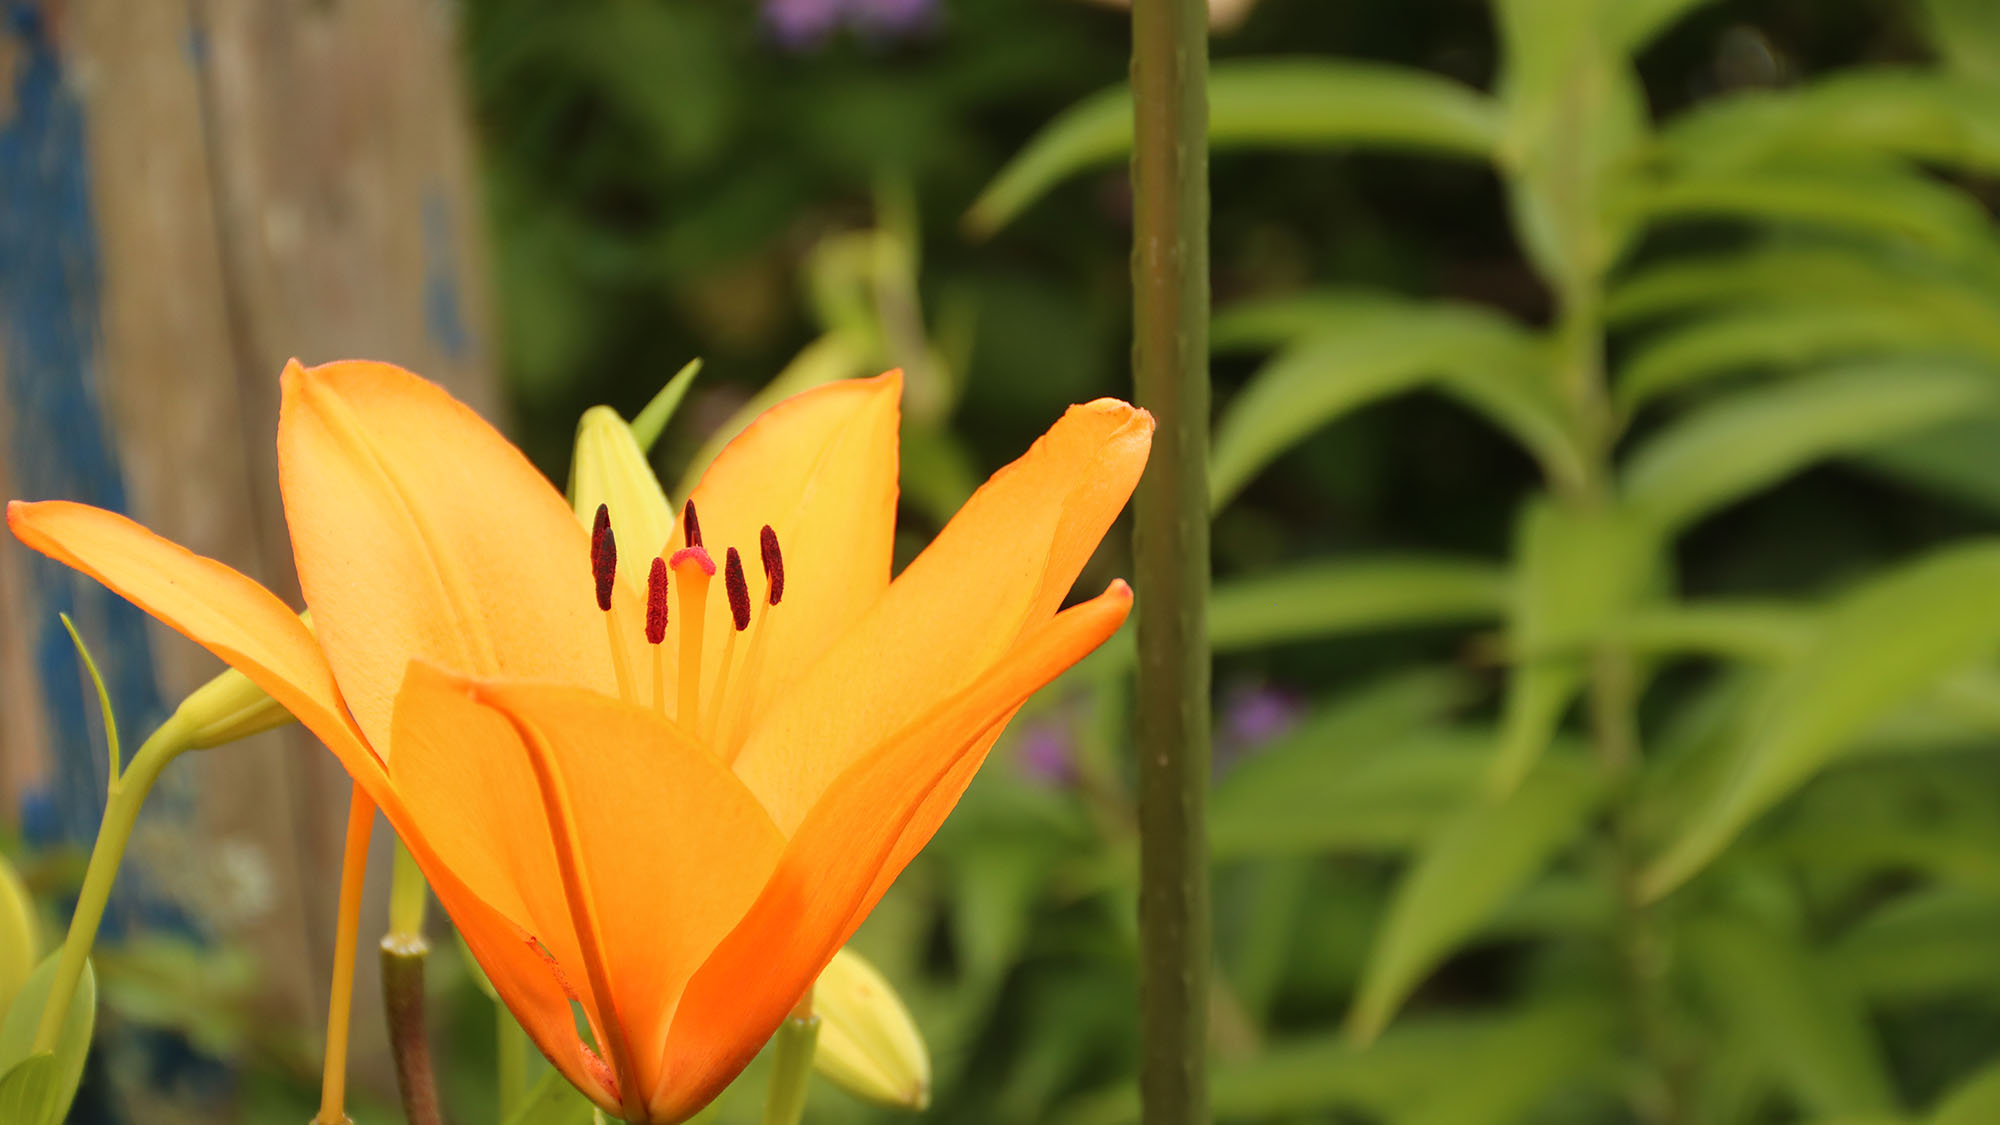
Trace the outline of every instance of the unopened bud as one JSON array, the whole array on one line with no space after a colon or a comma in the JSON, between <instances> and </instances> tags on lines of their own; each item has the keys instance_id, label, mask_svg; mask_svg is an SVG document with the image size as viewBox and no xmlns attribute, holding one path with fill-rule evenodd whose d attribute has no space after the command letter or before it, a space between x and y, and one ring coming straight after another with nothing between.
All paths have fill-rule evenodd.
<instances>
[{"instance_id":1,"label":"unopened bud","mask_svg":"<svg viewBox=\"0 0 2000 1125\"><path fill-rule=\"evenodd\" d=\"M175 712L176 718L183 722L189 732L186 745L190 749L207 749L284 725L293 720L293 716L244 674L232 668L224 671L186 697ZM302 622L310 629L312 624L310 610L300 615Z\"/></svg>"},{"instance_id":2,"label":"unopened bud","mask_svg":"<svg viewBox=\"0 0 2000 1125\"><path fill-rule=\"evenodd\" d=\"M904 1003L881 973L856 953L844 947L821 974L813 992L813 1010L821 1021L814 1066L821 1074L857 1097L888 1106L918 1111L929 1107L932 1071L927 1048Z\"/></svg>"},{"instance_id":3,"label":"unopened bud","mask_svg":"<svg viewBox=\"0 0 2000 1125\"><path fill-rule=\"evenodd\" d=\"M640 564L628 570L629 580L635 584L645 579L644 560L663 552L674 532L675 514L628 423L611 407L595 406L586 411L578 422L571 472L571 500L580 522L589 528L600 506L606 507L621 543Z\"/></svg>"}]
</instances>

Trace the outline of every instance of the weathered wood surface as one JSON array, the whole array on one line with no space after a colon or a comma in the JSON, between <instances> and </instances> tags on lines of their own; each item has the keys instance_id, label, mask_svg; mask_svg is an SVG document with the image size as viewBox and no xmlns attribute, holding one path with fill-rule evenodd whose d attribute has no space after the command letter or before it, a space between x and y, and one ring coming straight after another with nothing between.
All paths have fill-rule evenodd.
<instances>
[{"instance_id":1,"label":"weathered wood surface","mask_svg":"<svg viewBox=\"0 0 2000 1125\"><path fill-rule=\"evenodd\" d=\"M285 361L365 356L398 361L442 382L490 415L497 401L485 336L481 228L448 3L419 0L0 0L0 495L76 499L123 510L166 536L242 569L298 604L274 471L278 373ZM273 1027L309 1031L323 1016L346 781L329 755L295 728L185 761L129 857L140 875L128 911L253 949L264 967L258 1014ZM105 666L132 742L219 665L92 584L8 541L0 550L0 789L6 816L36 838L88 841L101 808L105 769L95 708L55 614L68 609ZM364 981L356 1061L365 1072L381 1051L372 982Z\"/></svg>"}]
</instances>

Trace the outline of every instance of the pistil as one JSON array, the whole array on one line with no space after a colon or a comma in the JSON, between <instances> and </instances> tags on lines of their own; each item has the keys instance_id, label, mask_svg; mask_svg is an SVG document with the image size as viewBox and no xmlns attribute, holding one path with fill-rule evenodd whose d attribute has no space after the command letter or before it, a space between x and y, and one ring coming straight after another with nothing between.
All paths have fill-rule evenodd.
<instances>
[{"instance_id":1,"label":"pistil","mask_svg":"<svg viewBox=\"0 0 2000 1125\"><path fill-rule=\"evenodd\" d=\"M699 729L700 715L699 707L702 655L702 637L708 587L716 569L714 562L700 542L700 529L693 503L689 500L684 509L684 529L688 545L675 552L669 561L669 568L680 576L682 614L677 719L691 734Z\"/></svg>"}]
</instances>

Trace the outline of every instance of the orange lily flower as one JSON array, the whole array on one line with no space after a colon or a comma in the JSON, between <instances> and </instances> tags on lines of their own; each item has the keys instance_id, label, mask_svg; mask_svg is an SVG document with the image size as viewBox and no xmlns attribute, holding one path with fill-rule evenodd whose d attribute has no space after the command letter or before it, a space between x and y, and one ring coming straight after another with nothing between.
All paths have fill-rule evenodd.
<instances>
[{"instance_id":1,"label":"orange lily flower","mask_svg":"<svg viewBox=\"0 0 2000 1125\"><path fill-rule=\"evenodd\" d=\"M615 525L593 542L557 491L487 423L433 384L386 364L347 362L284 371L279 440L281 488L312 631L263 586L111 513L65 502L9 503L8 524L25 544L94 577L237 667L314 731L391 820L500 994L543 1052L597 1105L632 1122L680 1122L709 1102L755 1054L954 805L1016 707L1120 627L1130 606L1125 584L1063 611L1070 586L1136 484L1151 442L1151 416L1112 399L1074 407L1018 461L995 475L901 575L889 580L897 490L899 373L823 386L776 405L729 445L706 472L670 542L626 544L639 561L614 578Z\"/></svg>"}]
</instances>

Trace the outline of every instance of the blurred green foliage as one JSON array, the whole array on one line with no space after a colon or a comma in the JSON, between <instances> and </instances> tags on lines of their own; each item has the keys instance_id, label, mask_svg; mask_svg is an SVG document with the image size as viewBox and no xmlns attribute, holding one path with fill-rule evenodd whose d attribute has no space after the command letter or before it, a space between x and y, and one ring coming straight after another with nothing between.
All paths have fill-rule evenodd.
<instances>
[{"instance_id":1,"label":"blurred green foliage","mask_svg":"<svg viewBox=\"0 0 2000 1125\"><path fill-rule=\"evenodd\" d=\"M1223 719L1211 838L1216 867L1215 1100L1219 1119L1262 1122L1976 1125L2000 1120L2000 231L2000 5L1978 0L1438 0L1405 5L1266 0L1215 46L1215 643ZM709 365L661 444L663 480L694 471L758 397L897 364L908 368L903 558L1067 403L1127 389L1126 23L1116 10L1060 0L948 0L903 32L787 43L752 0L471 0L463 7L517 434L558 481L578 413L600 401L631 415L693 354ZM1119 637L1028 707L954 815L856 939L910 1001L936 1058L935 1120L1109 1125L1137 1120L1129 637ZM312 1104L307 1035L250 1035L239 998L254 972L234 957L169 946L107 950L99 963L107 1019L174 1024L206 1048L249 1059L246 1119L301 1120ZM456 1121L495 1121L493 1008L446 943L431 960L447 1104ZM755 1121L762 1089L756 1067L703 1119ZM888 1120L821 1083L810 1120ZM1115 535L1083 585L1127 570Z\"/></svg>"},{"instance_id":2,"label":"blurred green foliage","mask_svg":"<svg viewBox=\"0 0 2000 1125\"><path fill-rule=\"evenodd\" d=\"M2000 23L1985 0L1437 0L1405 6L1266 0L1216 48L1213 95L1217 362L1215 640L1225 728L1212 831L1217 870L1216 1111L1225 1121L1975 1123L2000 1112L2000 539L2000 244L1990 214L2000 162ZM632 410L691 353L715 373L665 445L670 470L766 380L839 340L811 379L900 362L930 371L904 476L914 546L975 480L1074 400L1125 389L1125 23L1080 3L950 0L915 34L785 46L747 3L479 0L468 7L512 378L528 448L558 471L571 418L598 399ZM1006 1122L1134 1120L1134 884L1126 637L1042 696L859 940L908 994L938 1056L937 1119ZM755 1118L754 1080L713 1110L716 1121ZM830 267L871 238L873 268ZM868 1115L828 1092L814 1115Z\"/></svg>"}]
</instances>

